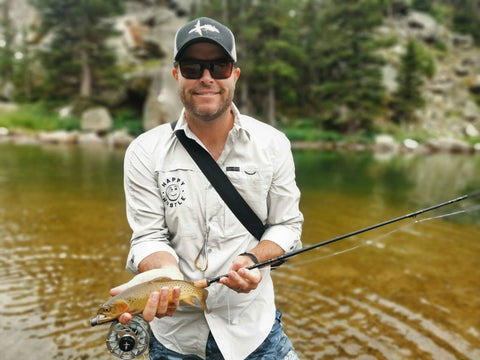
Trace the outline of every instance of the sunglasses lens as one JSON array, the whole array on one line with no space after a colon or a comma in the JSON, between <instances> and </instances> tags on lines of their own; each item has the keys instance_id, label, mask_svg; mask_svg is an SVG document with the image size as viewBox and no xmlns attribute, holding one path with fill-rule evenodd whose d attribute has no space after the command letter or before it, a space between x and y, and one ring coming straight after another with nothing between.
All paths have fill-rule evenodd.
<instances>
[{"instance_id":1,"label":"sunglasses lens","mask_svg":"<svg viewBox=\"0 0 480 360\"><path fill-rule=\"evenodd\" d=\"M180 69L182 76L188 79L199 79L202 75L203 71L203 67L202 64L197 63L185 62L180 62L179 67L180 65Z\"/></svg>"},{"instance_id":2,"label":"sunglasses lens","mask_svg":"<svg viewBox=\"0 0 480 360\"><path fill-rule=\"evenodd\" d=\"M231 62L218 62L216 63L211 63L210 70L211 76L215 79L225 79L231 76L233 65Z\"/></svg>"},{"instance_id":3,"label":"sunglasses lens","mask_svg":"<svg viewBox=\"0 0 480 360\"><path fill-rule=\"evenodd\" d=\"M217 79L225 79L231 76L232 71L233 67L233 63L229 61L220 60L220 61L205 62L197 61L190 61L180 62L179 65L182 76L187 79L198 79L202 77L205 69L209 69L212 78Z\"/></svg>"}]
</instances>

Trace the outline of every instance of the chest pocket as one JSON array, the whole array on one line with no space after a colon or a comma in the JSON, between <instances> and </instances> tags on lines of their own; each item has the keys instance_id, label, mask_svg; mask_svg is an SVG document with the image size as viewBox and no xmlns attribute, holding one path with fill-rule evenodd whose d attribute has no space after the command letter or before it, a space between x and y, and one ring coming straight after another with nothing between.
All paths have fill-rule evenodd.
<instances>
[{"instance_id":1,"label":"chest pocket","mask_svg":"<svg viewBox=\"0 0 480 360\"><path fill-rule=\"evenodd\" d=\"M267 216L267 198L272 176L269 169L262 169L252 166L246 166L242 167L226 167L226 174L233 185L248 204L261 220L264 221ZM239 227L243 227L233 213L227 207L225 217L225 223L227 232L239 231Z\"/></svg>"}]
</instances>

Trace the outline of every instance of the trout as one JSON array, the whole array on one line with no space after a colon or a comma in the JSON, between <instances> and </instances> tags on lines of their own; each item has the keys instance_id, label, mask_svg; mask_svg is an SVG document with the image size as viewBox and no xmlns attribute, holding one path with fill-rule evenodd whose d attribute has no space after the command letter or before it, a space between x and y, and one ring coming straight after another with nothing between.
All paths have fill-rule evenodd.
<instances>
[{"instance_id":1,"label":"trout","mask_svg":"<svg viewBox=\"0 0 480 360\"><path fill-rule=\"evenodd\" d=\"M181 288L180 300L193 306L197 305L196 300L207 314L208 312L206 301L209 292L205 289L195 286L193 282L189 282L180 280L173 280L169 278L162 277L143 283L135 285L123 291L110 299L101 306L97 312L97 316L91 319L91 325L93 326L115 320L123 313L128 312L133 315L137 315L141 313L145 307L149 297L152 292L161 290L166 287L170 289L169 301L171 301L172 291L175 287Z\"/></svg>"}]
</instances>

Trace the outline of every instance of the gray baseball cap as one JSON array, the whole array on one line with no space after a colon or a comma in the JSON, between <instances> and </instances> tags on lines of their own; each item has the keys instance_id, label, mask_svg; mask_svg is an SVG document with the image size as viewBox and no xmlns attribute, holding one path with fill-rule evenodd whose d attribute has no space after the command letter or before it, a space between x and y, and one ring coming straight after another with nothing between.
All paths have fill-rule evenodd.
<instances>
[{"instance_id":1,"label":"gray baseball cap","mask_svg":"<svg viewBox=\"0 0 480 360\"><path fill-rule=\"evenodd\" d=\"M210 42L218 45L224 49L231 59L235 62L237 61L236 49L234 36L230 29L215 20L205 17L201 17L188 23L178 30L175 37L174 48L174 58L176 62L181 58L184 51L187 47L195 43L202 42Z\"/></svg>"}]
</instances>

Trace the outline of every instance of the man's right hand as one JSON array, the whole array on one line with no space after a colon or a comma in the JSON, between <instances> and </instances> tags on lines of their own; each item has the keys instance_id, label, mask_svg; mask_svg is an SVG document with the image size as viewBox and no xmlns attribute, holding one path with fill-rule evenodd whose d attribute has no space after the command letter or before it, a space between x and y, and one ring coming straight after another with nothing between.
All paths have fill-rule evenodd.
<instances>
[{"instance_id":1,"label":"man's right hand","mask_svg":"<svg viewBox=\"0 0 480 360\"><path fill-rule=\"evenodd\" d=\"M150 322L156 317L172 316L175 312L179 305L180 292L180 288L174 288L171 295L171 299L169 302L170 292L168 288L163 288L158 292L151 293L142 314L144 320ZM149 281L161 277L167 277L173 280L184 280L183 274L179 271L178 267L172 266L148 270L137 275L129 281L110 290L110 294L114 296L127 289L135 285ZM124 313L119 317L119 321L123 324L126 324L133 319L133 315L129 313Z\"/></svg>"}]
</instances>

